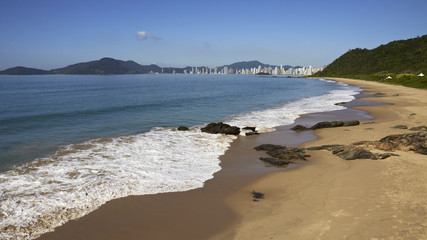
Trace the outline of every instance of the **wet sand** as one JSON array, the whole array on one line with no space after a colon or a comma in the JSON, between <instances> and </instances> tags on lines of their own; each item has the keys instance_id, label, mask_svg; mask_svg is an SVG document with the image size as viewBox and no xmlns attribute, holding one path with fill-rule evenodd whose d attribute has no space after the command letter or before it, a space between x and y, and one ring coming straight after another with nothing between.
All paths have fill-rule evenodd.
<instances>
[{"instance_id":1,"label":"wet sand","mask_svg":"<svg viewBox=\"0 0 427 240\"><path fill-rule=\"evenodd\" d=\"M247 137L239 137L221 159L222 170L215 174L213 179L206 182L203 188L186 192L127 197L110 201L97 210L80 219L68 222L51 233L44 234L38 239L260 239L346 239L331 227L330 215L349 216L347 208L338 206L346 206L347 202L339 202L335 205L335 200L327 198L331 191L338 191L341 200L350 199L360 204L369 204L371 211L379 209L367 199L380 199L380 190L389 185L381 181L369 178L369 172L382 172L386 168L375 161L346 161L337 159L328 152L309 152L312 156L307 163L301 163L289 169L268 167L258 159L266 153L254 151L255 146L266 143L280 144L290 146L297 146L304 142L310 141L307 146L323 144L336 141L343 143L357 139L356 132L362 132L364 137L377 139L386 133L370 130L367 135L363 129L374 126L370 124L342 129L322 129L314 132L321 138L313 142L316 138L312 131L297 133L289 130L290 126L281 127L275 132ZM359 107L333 112L307 115L299 119L296 124L312 125L317 122L327 120L341 120L366 119L365 122L373 121L362 109L375 116L375 129L384 122L403 120L393 110L393 105ZM266 193L266 198L258 202L252 202L252 190ZM336 183L337 175L347 176L338 188L330 190L331 181ZM363 186L369 185L372 180L378 189L363 190ZM381 86L364 86L373 90L384 91ZM311 199L313 206L301 200L301 196ZM373 105L359 100L351 104L362 105ZM347 175L348 164L357 166ZM346 195L339 192L340 188L356 195ZM352 186L357 178L362 182L356 186ZM381 97L382 101L389 102L387 97ZM324 206L334 206L338 209L329 209ZM390 212L390 206L384 209L386 213ZM416 115L417 119L421 118L426 115ZM334 231L337 235L326 235ZM321 200L321 204L317 206L317 200ZM349 218L350 225L355 221ZM362 85L358 81L352 84Z\"/></svg>"}]
</instances>

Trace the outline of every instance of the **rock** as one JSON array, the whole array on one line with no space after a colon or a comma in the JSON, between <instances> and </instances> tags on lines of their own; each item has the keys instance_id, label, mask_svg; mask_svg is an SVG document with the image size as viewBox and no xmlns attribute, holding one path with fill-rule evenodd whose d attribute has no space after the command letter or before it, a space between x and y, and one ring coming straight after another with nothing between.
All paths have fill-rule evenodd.
<instances>
[{"instance_id":1,"label":"rock","mask_svg":"<svg viewBox=\"0 0 427 240\"><path fill-rule=\"evenodd\" d=\"M254 148L258 151L266 151L266 153L272 158L261 158L259 159L263 161L276 166L284 166L299 160L307 160L306 158L311 156L305 154L304 149L294 148L278 145L268 144L264 144Z\"/></svg>"},{"instance_id":2,"label":"rock","mask_svg":"<svg viewBox=\"0 0 427 240\"><path fill-rule=\"evenodd\" d=\"M372 95L374 96L383 96L387 95L384 93L378 92L374 94Z\"/></svg>"},{"instance_id":3,"label":"rock","mask_svg":"<svg viewBox=\"0 0 427 240\"><path fill-rule=\"evenodd\" d=\"M357 120L353 120L349 121L335 121L327 122L329 121L321 122L320 122L311 127L311 130L314 130L324 128L329 128L347 126L355 126L360 124L361 123Z\"/></svg>"},{"instance_id":4,"label":"rock","mask_svg":"<svg viewBox=\"0 0 427 240\"><path fill-rule=\"evenodd\" d=\"M259 135L259 133L257 132L246 132L245 135L248 136L255 135Z\"/></svg>"},{"instance_id":5,"label":"rock","mask_svg":"<svg viewBox=\"0 0 427 240\"><path fill-rule=\"evenodd\" d=\"M350 145L343 148L341 152L337 153L336 155L345 160L365 159L376 159L376 156L371 152L363 148L364 147L354 146Z\"/></svg>"},{"instance_id":6,"label":"rock","mask_svg":"<svg viewBox=\"0 0 427 240\"><path fill-rule=\"evenodd\" d=\"M331 123L329 122L320 122L311 127L312 131L313 130L324 128L329 128L331 127Z\"/></svg>"},{"instance_id":7,"label":"rock","mask_svg":"<svg viewBox=\"0 0 427 240\"><path fill-rule=\"evenodd\" d=\"M307 148L307 150L325 150L332 151L333 149L340 148L344 147L344 145L341 145L336 144L332 145L328 145L316 146Z\"/></svg>"},{"instance_id":8,"label":"rock","mask_svg":"<svg viewBox=\"0 0 427 240\"><path fill-rule=\"evenodd\" d=\"M425 126L420 126L416 127L413 127L408 130L415 131L426 131L427 129L427 127Z\"/></svg>"},{"instance_id":9,"label":"rock","mask_svg":"<svg viewBox=\"0 0 427 240\"><path fill-rule=\"evenodd\" d=\"M394 94L391 96L395 97L400 95L399 94Z\"/></svg>"},{"instance_id":10,"label":"rock","mask_svg":"<svg viewBox=\"0 0 427 240\"><path fill-rule=\"evenodd\" d=\"M284 148L280 145L268 144L264 144L260 145L254 148L258 151L269 151Z\"/></svg>"},{"instance_id":11,"label":"rock","mask_svg":"<svg viewBox=\"0 0 427 240\"><path fill-rule=\"evenodd\" d=\"M291 129L291 130L296 131L304 131L309 130L311 129L304 126L300 125L297 125L292 128Z\"/></svg>"},{"instance_id":12,"label":"rock","mask_svg":"<svg viewBox=\"0 0 427 240\"><path fill-rule=\"evenodd\" d=\"M390 128L401 129L407 129L409 128L405 125L398 125L394 126L390 127Z\"/></svg>"},{"instance_id":13,"label":"rock","mask_svg":"<svg viewBox=\"0 0 427 240\"><path fill-rule=\"evenodd\" d=\"M339 106L346 104L348 102L340 102L338 103L333 104Z\"/></svg>"},{"instance_id":14,"label":"rock","mask_svg":"<svg viewBox=\"0 0 427 240\"><path fill-rule=\"evenodd\" d=\"M426 138L427 132L419 132L417 133L402 134L390 135L385 137L374 143L375 147L382 150L388 151L401 150L408 151L412 150L418 153L424 154L422 149L426 147Z\"/></svg>"},{"instance_id":15,"label":"rock","mask_svg":"<svg viewBox=\"0 0 427 240\"><path fill-rule=\"evenodd\" d=\"M241 129L235 126L231 126L227 124L225 124L221 122L216 122L218 123L211 123L209 124L205 127L200 130L203 132L214 134L218 134L218 133L222 134L235 135L239 135Z\"/></svg>"},{"instance_id":16,"label":"rock","mask_svg":"<svg viewBox=\"0 0 427 240\"><path fill-rule=\"evenodd\" d=\"M366 128L363 130L374 130L374 128Z\"/></svg>"},{"instance_id":17,"label":"rock","mask_svg":"<svg viewBox=\"0 0 427 240\"><path fill-rule=\"evenodd\" d=\"M184 126L179 126L177 130L180 131L187 131L190 129L188 127Z\"/></svg>"},{"instance_id":18,"label":"rock","mask_svg":"<svg viewBox=\"0 0 427 240\"><path fill-rule=\"evenodd\" d=\"M245 136L256 135L260 134L256 131L256 127L244 127L243 129L242 127L242 132L243 132Z\"/></svg>"},{"instance_id":19,"label":"rock","mask_svg":"<svg viewBox=\"0 0 427 240\"><path fill-rule=\"evenodd\" d=\"M412 116L416 115L416 113L411 113L410 116Z\"/></svg>"},{"instance_id":20,"label":"rock","mask_svg":"<svg viewBox=\"0 0 427 240\"><path fill-rule=\"evenodd\" d=\"M344 125L342 126L355 126L360 124L361 123L357 120L353 120L349 121L344 121Z\"/></svg>"},{"instance_id":21,"label":"rock","mask_svg":"<svg viewBox=\"0 0 427 240\"><path fill-rule=\"evenodd\" d=\"M252 191L253 201L259 201L259 199L264 199L265 194L263 193L258 192L254 191Z\"/></svg>"},{"instance_id":22,"label":"rock","mask_svg":"<svg viewBox=\"0 0 427 240\"><path fill-rule=\"evenodd\" d=\"M392 153L381 153L375 154L371 152L366 148L370 147L374 147L377 149L387 151L401 150L406 151L413 151L420 154L427 155L427 132L416 132L418 133L400 134L390 135L383 138L378 141L364 141L356 142L350 145L328 145L316 146L307 148L307 150L329 150L334 154L345 160L364 159L384 159L393 156L399 156Z\"/></svg>"},{"instance_id":23,"label":"rock","mask_svg":"<svg viewBox=\"0 0 427 240\"><path fill-rule=\"evenodd\" d=\"M392 156L399 156L398 154L388 153L384 153L382 154L378 154L377 157L379 159L384 159L388 158Z\"/></svg>"}]
</instances>

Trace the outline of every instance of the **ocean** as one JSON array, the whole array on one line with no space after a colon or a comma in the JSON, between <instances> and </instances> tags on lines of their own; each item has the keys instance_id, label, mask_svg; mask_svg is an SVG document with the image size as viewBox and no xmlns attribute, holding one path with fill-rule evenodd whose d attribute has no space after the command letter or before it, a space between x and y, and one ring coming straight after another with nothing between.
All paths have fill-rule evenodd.
<instances>
[{"instance_id":1,"label":"ocean","mask_svg":"<svg viewBox=\"0 0 427 240\"><path fill-rule=\"evenodd\" d=\"M322 79L290 78L281 76L221 75L177 75L57 75L29 76L0 76L0 239L30 239L52 230L68 221L85 215L110 200L131 195L139 195L191 190L200 187L220 169L219 160L236 136L215 135L200 132L200 128L211 122L222 121L239 127L254 126L261 132L274 131L274 127L293 123L302 114L344 109L334 103L352 101L360 88ZM177 127L183 125L189 127L190 131L176 131Z\"/></svg>"}]
</instances>

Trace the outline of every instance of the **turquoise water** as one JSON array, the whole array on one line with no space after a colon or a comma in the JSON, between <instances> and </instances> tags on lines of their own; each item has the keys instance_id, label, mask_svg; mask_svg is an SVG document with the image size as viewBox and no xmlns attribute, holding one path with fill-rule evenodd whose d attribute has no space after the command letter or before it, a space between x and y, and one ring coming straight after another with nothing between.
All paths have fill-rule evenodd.
<instances>
[{"instance_id":1,"label":"turquoise water","mask_svg":"<svg viewBox=\"0 0 427 240\"><path fill-rule=\"evenodd\" d=\"M121 75L99 76L84 75L74 76L51 75L47 76L0 76L0 170L0 239L30 239L52 230L68 221L85 215L110 200L127 196L182 191L203 187L205 181L212 178L214 173L220 170L219 157L224 154L236 136L201 133L200 127L210 122L221 121L241 127L254 126L261 132L272 131L277 126L290 124L302 114L343 109L334 103L351 101L360 89L335 82L314 79L236 75ZM176 131L181 124L190 127L190 131Z\"/></svg>"}]
</instances>

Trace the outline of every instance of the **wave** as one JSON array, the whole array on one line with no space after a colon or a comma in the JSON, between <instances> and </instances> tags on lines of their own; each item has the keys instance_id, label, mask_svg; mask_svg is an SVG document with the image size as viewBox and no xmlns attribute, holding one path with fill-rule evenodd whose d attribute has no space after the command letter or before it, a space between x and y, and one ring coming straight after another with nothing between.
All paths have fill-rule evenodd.
<instances>
[{"instance_id":1,"label":"wave","mask_svg":"<svg viewBox=\"0 0 427 240\"><path fill-rule=\"evenodd\" d=\"M70 220L79 218L93 211L110 200L131 195L140 195L182 191L203 187L205 181L212 178L214 173L220 170L219 157L225 153L235 136L217 135L204 133L196 126L187 131L178 131L172 128L153 128L148 132L136 135L113 138L102 138L65 146L49 157L41 158L0 174L0 239L32 239L52 230ZM268 109L231 116L227 123L241 127L248 126L256 126L260 132L272 131L274 127L291 123L302 114L343 109L334 103L351 101L361 89L341 84L340 89L332 91L325 95L301 99Z\"/></svg>"}]
</instances>

